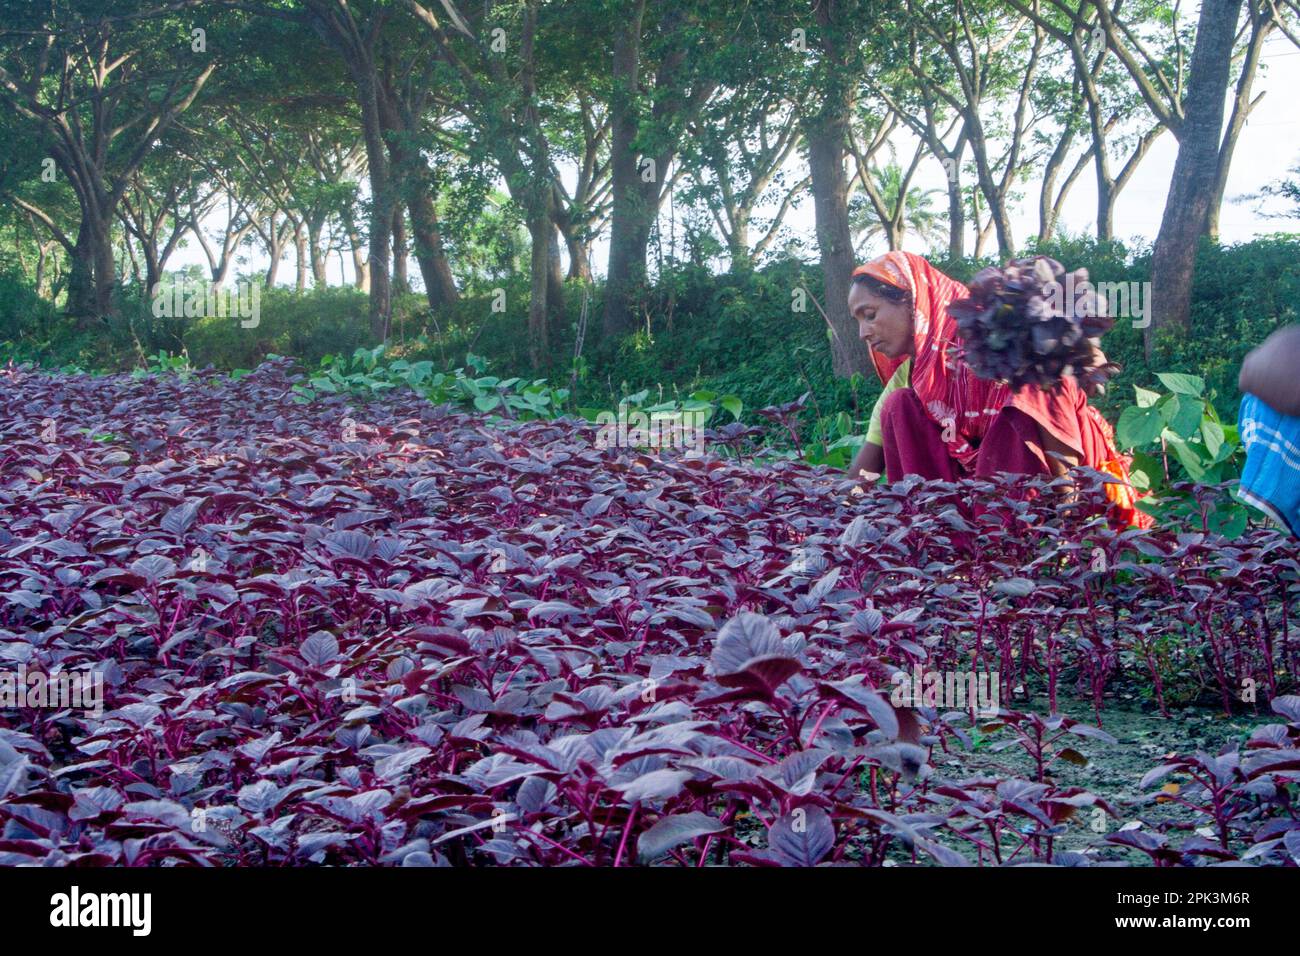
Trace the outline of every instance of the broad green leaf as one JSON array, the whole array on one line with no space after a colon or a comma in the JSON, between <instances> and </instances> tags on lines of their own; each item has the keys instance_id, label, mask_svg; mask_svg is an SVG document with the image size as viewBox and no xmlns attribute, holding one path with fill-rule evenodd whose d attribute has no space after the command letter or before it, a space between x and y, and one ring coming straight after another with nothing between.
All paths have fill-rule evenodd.
<instances>
[{"instance_id":1,"label":"broad green leaf","mask_svg":"<svg viewBox=\"0 0 1300 956\"><path fill-rule=\"evenodd\" d=\"M493 395L478 395L474 400L475 407L484 412L489 412L498 407L501 402L499 396Z\"/></svg>"},{"instance_id":2,"label":"broad green leaf","mask_svg":"<svg viewBox=\"0 0 1300 956\"><path fill-rule=\"evenodd\" d=\"M1211 530L1225 537L1232 538L1240 536L1245 530L1248 519L1248 513L1246 508L1239 506L1217 506L1208 517L1207 524Z\"/></svg>"},{"instance_id":3,"label":"broad green leaf","mask_svg":"<svg viewBox=\"0 0 1300 956\"><path fill-rule=\"evenodd\" d=\"M1168 448L1173 452L1192 480L1200 482L1205 479L1206 470L1200 456L1193 446L1182 440L1172 439L1168 441Z\"/></svg>"},{"instance_id":4,"label":"broad green leaf","mask_svg":"<svg viewBox=\"0 0 1300 956\"><path fill-rule=\"evenodd\" d=\"M1179 438L1185 440L1191 438L1199 430L1204 414L1204 403L1199 399L1186 395L1175 394L1170 396L1168 401L1161 404L1166 423L1171 431Z\"/></svg>"},{"instance_id":5,"label":"broad green leaf","mask_svg":"<svg viewBox=\"0 0 1300 956\"><path fill-rule=\"evenodd\" d=\"M743 411L743 402L739 397L732 395L727 395L720 400L720 404L724 409L732 414L734 420L739 420Z\"/></svg>"},{"instance_id":6,"label":"broad green leaf","mask_svg":"<svg viewBox=\"0 0 1300 956\"><path fill-rule=\"evenodd\" d=\"M1136 398L1136 402L1138 406L1144 408L1153 406L1161 398L1160 393L1152 390L1145 389L1139 386L1134 386Z\"/></svg>"},{"instance_id":7,"label":"broad green leaf","mask_svg":"<svg viewBox=\"0 0 1300 956\"><path fill-rule=\"evenodd\" d=\"M1147 489L1163 482L1165 476L1164 467L1161 459L1155 455L1146 452L1138 451L1133 454L1132 470L1141 471L1148 480Z\"/></svg>"},{"instance_id":8,"label":"broad green leaf","mask_svg":"<svg viewBox=\"0 0 1300 956\"><path fill-rule=\"evenodd\" d=\"M1214 460L1218 461L1225 437L1223 426L1207 418L1201 422L1201 433L1208 453Z\"/></svg>"},{"instance_id":9,"label":"broad green leaf","mask_svg":"<svg viewBox=\"0 0 1300 956\"><path fill-rule=\"evenodd\" d=\"M1204 380L1198 376L1177 372L1173 373L1157 373L1157 378L1172 392L1193 397L1199 397L1203 395L1205 388Z\"/></svg>"},{"instance_id":10,"label":"broad green leaf","mask_svg":"<svg viewBox=\"0 0 1300 956\"><path fill-rule=\"evenodd\" d=\"M1158 440L1165 423L1158 409L1154 407L1146 408L1131 405L1121 414L1116 431L1117 438L1121 447L1128 448L1138 448Z\"/></svg>"}]
</instances>

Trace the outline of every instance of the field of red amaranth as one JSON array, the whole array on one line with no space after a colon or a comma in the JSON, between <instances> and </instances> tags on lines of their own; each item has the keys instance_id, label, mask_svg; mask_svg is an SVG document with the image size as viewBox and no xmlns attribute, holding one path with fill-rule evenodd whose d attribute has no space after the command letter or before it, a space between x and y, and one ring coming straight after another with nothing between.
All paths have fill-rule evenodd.
<instances>
[{"instance_id":1,"label":"field of red amaranth","mask_svg":"<svg viewBox=\"0 0 1300 956\"><path fill-rule=\"evenodd\" d=\"M856 496L840 475L800 464L597 448L592 425L576 421L494 422L405 395L295 402L293 366L280 360L236 381L215 374L93 377L0 371L0 670L49 676L84 671L102 679L102 708L0 708L0 864L273 865L336 864L465 865L947 865L1249 862L1293 866L1300 860L1300 697L1296 697L1300 544L1266 529L1228 541L1168 525L1145 532L1108 527L1101 492L1087 475L1073 504L1032 482L905 483ZM1105 719L1118 690L1144 694L1151 711L1176 715L1189 708L1276 717L1214 753L1188 748L1152 758L1142 801L1122 803L1060 777L1110 740ZM898 673L996 674L999 711L896 704ZM967 765L991 743L1019 759L1003 774Z\"/></svg>"}]
</instances>

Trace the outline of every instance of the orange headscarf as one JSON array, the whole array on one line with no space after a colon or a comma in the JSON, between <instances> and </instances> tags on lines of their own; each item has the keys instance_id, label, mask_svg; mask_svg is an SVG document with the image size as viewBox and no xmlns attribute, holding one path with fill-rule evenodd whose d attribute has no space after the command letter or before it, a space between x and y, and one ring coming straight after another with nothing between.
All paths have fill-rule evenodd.
<instances>
[{"instance_id":1,"label":"orange headscarf","mask_svg":"<svg viewBox=\"0 0 1300 956\"><path fill-rule=\"evenodd\" d=\"M1147 528L1151 517L1133 507L1137 497L1128 477L1128 459L1115 449L1111 425L1091 406L1073 378L1067 377L1059 391L1051 393L1030 386L1015 393L1006 384L979 378L959 356L960 340L956 322L947 312L948 304L969 294L967 287L937 270L923 256L893 250L854 270L853 276L866 275L912 294L914 351L910 382L929 417L943 429L943 440L953 458L970 471L978 454L978 445L997 414L1008 405L1019 408L1066 445L1078 451L1084 464L1120 480L1122 484L1106 484L1106 492L1122 521ZM886 384L906 357L891 359L872 348L870 355L881 382Z\"/></svg>"}]
</instances>

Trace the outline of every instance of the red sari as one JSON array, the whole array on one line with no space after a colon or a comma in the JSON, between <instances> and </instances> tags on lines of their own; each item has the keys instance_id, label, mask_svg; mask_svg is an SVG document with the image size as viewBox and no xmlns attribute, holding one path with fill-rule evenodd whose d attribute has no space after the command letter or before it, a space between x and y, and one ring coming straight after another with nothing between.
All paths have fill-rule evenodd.
<instances>
[{"instance_id":1,"label":"red sari","mask_svg":"<svg viewBox=\"0 0 1300 956\"><path fill-rule=\"evenodd\" d=\"M958 356L960 341L956 323L947 312L948 303L968 295L966 287L935 269L925 258L911 253L892 251L855 270L854 275L864 274L910 292L913 300L914 346L910 389L900 389L888 397L882 416L887 470L891 481L907 473L950 478L1003 471L1022 473L1051 473L1038 431L1039 427L1076 453L1083 464L1120 480L1105 487L1118 519L1144 527L1151 525L1150 517L1134 508L1136 495L1128 479L1128 459L1115 449L1112 429L1070 376L1056 392L1028 386L1015 393L1007 385L979 378ZM891 359L872 349L870 358L883 384L887 382L906 358Z\"/></svg>"}]
</instances>

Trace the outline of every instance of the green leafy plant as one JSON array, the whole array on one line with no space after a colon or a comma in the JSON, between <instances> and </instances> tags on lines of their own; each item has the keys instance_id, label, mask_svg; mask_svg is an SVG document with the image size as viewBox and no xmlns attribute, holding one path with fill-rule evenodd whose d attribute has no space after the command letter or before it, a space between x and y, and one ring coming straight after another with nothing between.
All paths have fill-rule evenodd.
<instances>
[{"instance_id":1,"label":"green leafy plant","mask_svg":"<svg viewBox=\"0 0 1300 956\"><path fill-rule=\"evenodd\" d=\"M1167 391L1163 393L1134 385L1136 402L1121 413L1116 430L1117 444L1134 452L1132 476L1135 487L1153 492L1141 505L1153 514L1172 511L1200 511L1207 529L1232 536L1242 533L1247 523L1247 509L1230 496L1187 495L1174 486L1183 479L1204 486L1218 486L1240 477L1244 454L1235 424L1223 422L1206 392L1205 380L1196 375L1164 371L1156 376Z\"/></svg>"},{"instance_id":2,"label":"green leafy plant","mask_svg":"<svg viewBox=\"0 0 1300 956\"><path fill-rule=\"evenodd\" d=\"M187 379L193 371L188 355L183 353L174 355L167 351L161 349L154 355L148 357L147 365L142 368L138 368L133 371L133 377L138 378L151 374L162 374L173 373Z\"/></svg>"},{"instance_id":3,"label":"green leafy plant","mask_svg":"<svg viewBox=\"0 0 1300 956\"><path fill-rule=\"evenodd\" d=\"M569 394L567 389L551 387L544 379L528 381L518 377L504 379L486 374L488 362L480 356L469 354L466 363L471 369L458 368L448 372L436 371L431 360L386 359L381 347L356 349L351 357L326 354L306 385L298 384L294 388L298 402L311 402L317 395L347 392L375 395L407 386L437 404L447 403L515 419L553 418L562 413Z\"/></svg>"}]
</instances>

